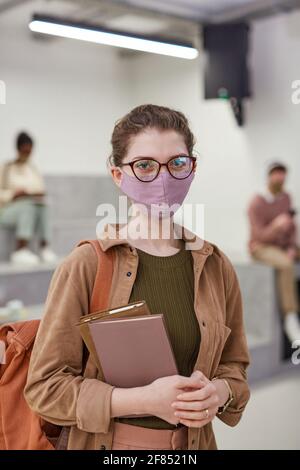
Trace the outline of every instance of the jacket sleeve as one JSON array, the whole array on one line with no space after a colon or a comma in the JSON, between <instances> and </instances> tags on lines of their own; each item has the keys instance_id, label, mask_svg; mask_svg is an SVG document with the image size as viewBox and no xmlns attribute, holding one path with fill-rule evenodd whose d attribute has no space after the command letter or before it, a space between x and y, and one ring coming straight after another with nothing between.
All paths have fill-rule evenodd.
<instances>
[{"instance_id":1,"label":"jacket sleeve","mask_svg":"<svg viewBox=\"0 0 300 470\"><path fill-rule=\"evenodd\" d=\"M250 392L247 380L246 370L249 364L249 355L243 321L243 311L241 294L239 284L236 273L229 260L224 255L224 274L226 302L226 325L232 330L225 344L220 361L219 365L215 374L216 377L226 379L233 393L234 399L226 410L221 414L217 416L225 423L231 426L235 426L241 418L244 409L250 397Z\"/></svg>"},{"instance_id":2,"label":"jacket sleeve","mask_svg":"<svg viewBox=\"0 0 300 470\"><path fill-rule=\"evenodd\" d=\"M95 263L87 263L86 259L94 256L92 246L85 245L75 249L57 269L53 276L48 293L44 314L37 335L31 357L27 383L25 389L25 397L32 410L51 423L68 426L75 425L80 429L87 432L108 432L110 421L110 404L113 387L97 379L83 378L82 373L83 343L78 329L75 325L81 316L87 313L96 269Z\"/></svg>"}]
</instances>

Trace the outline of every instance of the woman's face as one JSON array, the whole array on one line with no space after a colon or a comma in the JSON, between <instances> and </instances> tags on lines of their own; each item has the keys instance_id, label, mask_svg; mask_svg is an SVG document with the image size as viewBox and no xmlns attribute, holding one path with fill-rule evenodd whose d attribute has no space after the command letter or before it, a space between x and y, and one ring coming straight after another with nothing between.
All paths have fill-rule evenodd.
<instances>
[{"instance_id":1,"label":"woman's face","mask_svg":"<svg viewBox=\"0 0 300 470\"><path fill-rule=\"evenodd\" d=\"M161 163L165 163L173 156L180 154L188 155L188 151L182 135L172 130L163 131L154 128L150 128L135 136L132 137L127 154L123 159L123 163L128 163L142 157L149 157L153 158ZM119 168L113 167L111 170L112 178L119 187L122 179L122 173ZM126 172L133 177L132 169L127 165L122 168L122 171ZM168 171L166 167L162 167L160 172Z\"/></svg>"}]
</instances>

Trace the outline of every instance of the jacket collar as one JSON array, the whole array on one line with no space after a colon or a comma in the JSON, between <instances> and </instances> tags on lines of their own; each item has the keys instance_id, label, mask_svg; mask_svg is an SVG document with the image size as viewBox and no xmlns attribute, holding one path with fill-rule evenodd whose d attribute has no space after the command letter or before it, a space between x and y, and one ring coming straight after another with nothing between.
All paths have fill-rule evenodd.
<instances>
[{"instance_id":1,"label":"jacket collar","mask_svg":"<svg viewBox=\"0 0 300 470\"><path fill-rule=\"evenodd\" d=\"M128 239L128 235L127 224L106 224L103 231L98 238L99 243L101 247L104 252L110 249L111 247L119 245L126 245L131 247L130 241ZM178 224L174 223L174 231L180 238L184 240L185 244L185 249L191 250L207 256L211 254L214 250L213 245L206 241L202 239L197 235L185 227Z\"/></svg>"}]
</instances>

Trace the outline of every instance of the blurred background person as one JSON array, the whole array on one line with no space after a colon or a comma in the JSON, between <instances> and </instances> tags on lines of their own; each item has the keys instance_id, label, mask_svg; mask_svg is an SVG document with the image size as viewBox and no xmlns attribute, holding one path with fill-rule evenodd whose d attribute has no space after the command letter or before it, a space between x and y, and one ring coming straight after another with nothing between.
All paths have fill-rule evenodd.
<instances>
[{"instance_id":1,"label":"blurred background person","mask_svg":"<svg viewBox=\"0 0 300 470\"><path fill-rule=\"evenodd\" d=\"M32 138L24 132L17 135L16 144L17 155L15 160L4 164L0 168L0 225L15 230L16 238L16 250L10 255L11 263L35 265L41 261L46 262L52 262L56 260L56 256L49 246L50 231L48 210L45 200L45 187L43 179L36 167L32 165L30 157L32 153L34 143ZM40 249L39 256L29 249L29 243L36 235L39 239Z\"/></svg>"},{"instance_id":2,"label":"blurred background person","mask_svg":"<svg viewBox=\"0 0 300 470\"><path fill-rule=\"evenodd\" d=\"M300 251L296 243L296 225L294 219L295 211L293 208L290 195L284 190L287 174L287 168L283 163L275 162L268 167L267 186L265 194L254 196L248 209L248 213L250 224L250 238L249 247L251 256L256 260L271 266L277 269L277 278L280 304L283 315L283 324L285 332L291 342L300 339L300 322L298 316L299 306L296 277L294 267L295 261L300 258Z\"/></svg>"}]
</instances>

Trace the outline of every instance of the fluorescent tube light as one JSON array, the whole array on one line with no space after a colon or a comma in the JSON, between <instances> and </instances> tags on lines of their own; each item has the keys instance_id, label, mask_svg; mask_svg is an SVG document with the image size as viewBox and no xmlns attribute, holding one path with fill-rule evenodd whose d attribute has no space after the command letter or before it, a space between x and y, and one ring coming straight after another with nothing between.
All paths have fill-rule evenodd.
<instances>
[{"instance_id":1,"label":"fluorescent tube light","mask_svg":"<svg viewBox=\"0 0 300 470\"><path fill-rule=\"evenodd\" d=\"M138 51L153 53L175 57L186 59L195 59L198 55L198 51L190 45L184 44L179 44L156 39L151 39L140 36L135 36L120 32L113 31L95 27L90 25L83 25L57 19L39 16L35 15L29 25L30 30L34 32L56 36L86 41L94 43L130 49Z\"/></svg>"}]
</instances>

